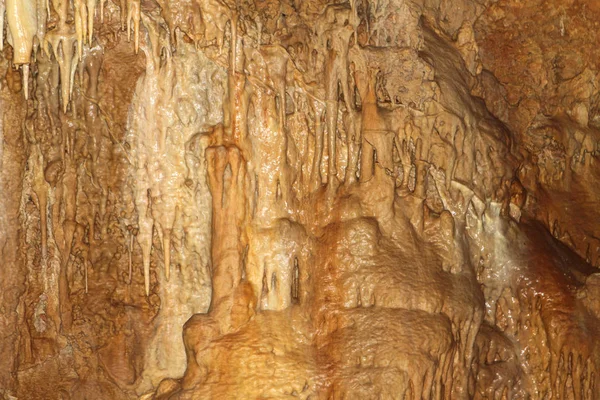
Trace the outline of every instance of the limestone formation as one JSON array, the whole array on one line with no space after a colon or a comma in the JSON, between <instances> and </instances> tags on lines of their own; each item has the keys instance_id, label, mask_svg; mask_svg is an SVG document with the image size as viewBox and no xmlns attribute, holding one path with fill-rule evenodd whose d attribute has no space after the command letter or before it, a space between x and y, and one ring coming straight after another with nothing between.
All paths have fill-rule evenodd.
<instances>
[{"instance_id":1,"label":"limestone formation","mask_svg":"<svg viewBox=\"0 0 600 400\"><path fill-rule=\"evenodd\" d=\"M0 0L0 399L478 399L600 399L600 99L598 30L600 7L593 2L552 0L304 0Z\"/></svg>"}]
</instances>

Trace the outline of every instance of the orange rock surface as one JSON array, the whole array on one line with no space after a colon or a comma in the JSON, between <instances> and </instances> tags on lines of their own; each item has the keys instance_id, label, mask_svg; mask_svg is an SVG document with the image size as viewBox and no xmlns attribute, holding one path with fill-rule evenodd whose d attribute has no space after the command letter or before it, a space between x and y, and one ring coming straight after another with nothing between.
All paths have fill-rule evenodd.
<instances>
[{"instance_id":1,"label":"orange rock surface","mask_svg":"<svg viewBox=\"0 0 600 400\"><path fill-rule=\"evenodd\" d=\"M143 0L0 0L0 399L154 399L489 399L600 399L600 107L598 31L600 8L594 1L442 0Z\"/></svg>"}]
</instances>

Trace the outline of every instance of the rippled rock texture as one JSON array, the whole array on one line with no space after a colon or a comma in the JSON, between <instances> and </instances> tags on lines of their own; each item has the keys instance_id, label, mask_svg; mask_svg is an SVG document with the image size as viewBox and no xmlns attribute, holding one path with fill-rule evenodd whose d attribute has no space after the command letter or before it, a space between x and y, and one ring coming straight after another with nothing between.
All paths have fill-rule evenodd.
<instances>
[{"instance_id":1,"label":"rippled rock texture","mask_svg":"<svg viewBox=\"0 0 600 400\"><path fill-rule=\"evenodd\" d=\"M0 397L4 399L490 399L599 399L600 395L600 109L598 34L600 7L589 1L539 0L308 0L0 0Z\"/></svg>"}]
</instances>

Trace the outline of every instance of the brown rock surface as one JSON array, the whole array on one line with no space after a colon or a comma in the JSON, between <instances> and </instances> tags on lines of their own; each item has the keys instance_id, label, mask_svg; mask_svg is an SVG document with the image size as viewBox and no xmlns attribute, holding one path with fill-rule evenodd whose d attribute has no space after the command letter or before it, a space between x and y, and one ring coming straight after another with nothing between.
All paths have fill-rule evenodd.
<instances>
[{"instance_id":1,"label":"brown rock surface","mask_svg":"<svg viewBox=\"0 0 600 400\"><path fill-rule=\"evenodd\" d=\"M575 399L600 399L600 138L598 31L600 6L586 1L310 0L144 0L0 0L0 399Z\"/></svg>"}]
</instances>

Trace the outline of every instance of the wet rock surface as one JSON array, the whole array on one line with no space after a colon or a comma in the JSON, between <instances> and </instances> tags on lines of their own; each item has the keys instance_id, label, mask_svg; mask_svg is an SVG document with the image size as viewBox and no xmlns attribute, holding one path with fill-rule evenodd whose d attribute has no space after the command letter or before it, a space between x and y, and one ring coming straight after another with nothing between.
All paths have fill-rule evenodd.
<instances>
[{"instance_id":1,"label":"wet rock surface","mask_svg":"<svg viewBox=\"0 0 600 400\"><path fill-rule=\"evenodd\" d=\"M600 394L600 231L600 194L597 29L600 7L579 1L361 0L340 1L120 0L0 0L0 306L0 396L5 399L528 399L596 399Z\"/></svg>"}]
</instances>

